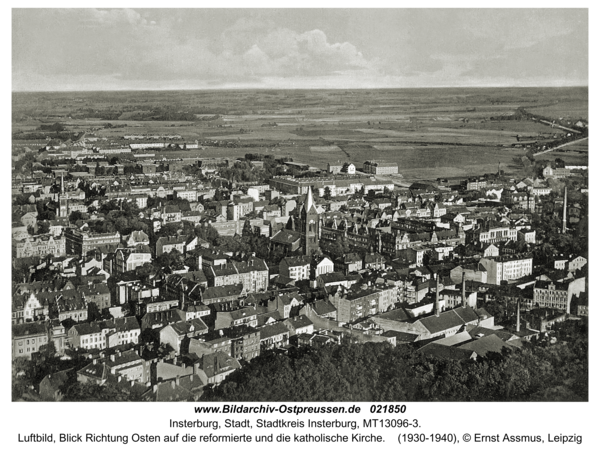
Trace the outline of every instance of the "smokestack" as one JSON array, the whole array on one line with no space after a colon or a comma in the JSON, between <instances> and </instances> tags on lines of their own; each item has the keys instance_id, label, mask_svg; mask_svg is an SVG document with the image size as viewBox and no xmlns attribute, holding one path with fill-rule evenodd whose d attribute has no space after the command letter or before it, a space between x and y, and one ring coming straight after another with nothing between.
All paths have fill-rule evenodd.
<instances>
[{"instance_id":1,"label":"smokestack","mask_svg":"<svg viewBox=\"0 0 600 453\"><path fill-rule=\"evenodd\" d=\"M465 308L466 308L467 304L466 297L466 292L465 285L466 287L465 280L465 272L463 272L462 275L462 307Z\"/></svg>"},{"instance_id":2,"label":"smokestack","mask_svg":"<svg viewBox=\"0 0 600 453\"><path fill-rule=\"evenodd\" d=\"M517 304L517 316L516 327L516 331L519 332L520 330L520 301L518 301Z\"/></svg>"},{"instance_id":3,"label":"smokestack","mask_svg":"<svg viewBox=\"0 0 600 453\"><path fill-rule=\"evenodd\" d=\"M435 312L435 316L439 316L440 313L438 312L440 311L439 304L439 274L436 274L436 292L434 306Z\"/></svg>"},{"instance_id":4,"label":"smokestack","mask_svg":"<svg viewBox=\"0 0 600 453\"><path fill-rule=\"evenodd\" d=\"M565 190L563 208L563 219L562 234L566 234L567 226L567 188L565 185Z\"/></svg>"}]
</instances>

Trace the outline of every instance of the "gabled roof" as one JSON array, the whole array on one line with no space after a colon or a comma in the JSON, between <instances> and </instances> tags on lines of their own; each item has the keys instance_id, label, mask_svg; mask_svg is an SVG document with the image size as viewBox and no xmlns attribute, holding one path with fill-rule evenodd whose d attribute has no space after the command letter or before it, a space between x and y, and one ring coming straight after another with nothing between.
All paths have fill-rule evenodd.
<instances>
[{"instance_id":1,"label":"gabled roof","mask_svg":"<svg viewBox=\"0 0 600 453\"><path fill-rule=\"evenodd\" d=\"M485 336L494 335L503 341L507 341L511 340L514 336L511 332L501 329L492 329L484 327L478 326L467 326L466 330L473 339L479 338Z\"/></svg>"},{"instance_id":2,"label":"gabled roof","mask_svg":"<svg viewBox=\"0 0 600 453\"><path fill-rule=\"evenodd\" d=\"M86 366L78 371L76 373L98 380L106 380L110 374L110 371L106 364L102 362L98 362L96 363L91 363Z\"/></svg>"},{"instance_id":3,"label":"gabled roof","mask_svg":"<svg viewBox=\"0 0 600 453\"><path fill-rule=\"evenodd\" d=\"M301 315L296 317L287 319L285 322L290 324L294 329L298 329L306 327L308 327L314 323L305 315Z\"/></svg>"},{"instance_id":4,"label":"gabled roof","mask_svg":"<svg viewBox=\"0 0 600 453\"><path fill-rule=\"evenodd\" d=\"M292 230L282 229L275 234L271 239L271 242L282 244L292 244L295 242L299 241L301 237L301 233Z\"/></svg>"},{"instance_id":5,"label":"gabled roof","mask_svg":"<svg viewBox=\"0 0 600 453\"><path fill-rule=\"evenodd\" d=\"M31 323L17 324L12 325L12 333L13 337L35 335L41 335L47 333L45 324L36 322Z\"/></svg>"},{"instance_id":6,"label":"gabled roof","mask_svg":"<svg viewBox=\"0 0 600 453\"><path fill-rule=\"evenodd\" d=\"M231 317L234 320L236 320L248 318L257 315L257 312L255 308L250 306L245 306L247 307L242 307L236 310L231 311L227 312Z\"/></svg>"},{"instance_id":7,"label":"gabled roof","mask_svg":"<svg viewBox=\"0 0 600 453\"><path fill-rule=\"evenodd\" d=\"M458 348L451 346L447 346L433 342L422 347L419 351L427 355L433 356L439 358L445 359L460 360L466 360L475 358L477 356L476 352L468 350Z\"/></svg>"},{"instance_id":8,"label":"gabled roof","mask_svg":"<svg viewBox=\"0 0 600 453\"><path fill-rule=\"evenodd\" d=\"M397 331L391 330L385 332L380 336L389 337L396 337L396 344L413 343L419 336L419 334L415 334L411 333Z\"/></svg>"},{"instance_id":9,"label":"gabled roof","mask_svg":"<svg viewBox=\"0 0 600 453\"><path fill-rule=\"evenodd\" d=\"M261 340L275 336L285 334L289 334L287 327L281 322L274 322L276 323L269 324L260 329L260 336Z\"/></svg>"},{"instance_id":10,"label":"gabled roof","mask_svg":"<svg viewBox=\"0 0 600 453\"><path fill-rule=\"evenodd\" d=\"M281 262L281 264L283 264L288 267L291 267L306 266L311 264L311 259L309 256L305 255L300 255L302 256L293 256L284 258Z\"/></svg>"},{"instance_id":11,"label":"gabled roof","mask_svg":"<svg viewBox=\"0 0 600 453\"><path fill-rule=\"evenodd\" d=\"M455 327L459 327L470 322L477 321L479 318L476 312L472 308L468 307L462 308L463 307L444 312L439 314L439 316L433 315L420 319L419 322L432 334L444 331Z\"/></svg>"},{"instance_id":12,"label":"gabled roof","mask_svg":"<svg viewBox=\"0 0 600 453\"><path fill-rule=\"evenodd\" d=\"M345 282L349 280L353 281L356 279L351 276L346 276L341 272L332 272L334 273L330 273L319 275L319 279L321 279L322 280L324 284L338 282Z\"/></svg>"},{"instance_id":13,"label":"gabled roof","mask_svg":"<svg viewBox=\"0 0 600 453\"><path fill-rule=\"evenodd\" d=\"M334 305L330 302L327 300L319 299L314 302L313 308L316 314L320 316L326 315L328 314L335 313L336 309Z\"/></svg>"},{"instance_id":14,"label":"gabled roof","mask_svg":"<svg viewBox=\"0 0 600 453\"><path fill-rule=\"evenodd\" d=\"M170 380L172 381L163 382L156 384L156 391L154 387L144 394L143 398L148 401L159 401L163 402L170 401L185 401L190 400L193 396L191 391L181 386L176 384L175 380Z\"/></svg>"},{"instance_id":15,"label":"gabled roof","mask_svg":"<svg viewBox=\"0 0 600 453\"><path fill-rule=\"evenodd\" d=\"M496 335L491 335L482 337L459 346L460 349L472 351L476 352L478 356L485 356L489 352L496 352L500 353L504 347L511 348Z\"/></svg>"},{"instance_id":16,"label":"gabled roof","mask_svg":"<svg viewBox=\"0 0 600 453\"><path fill-rule=\"evenodd\" d=\"M243 290L243 284L236 284L232 285L226 285L218 287L210 287L205 290L202 295L203 299L206 300L216 299L224 297L238 296L242 294Z\"/></svg>"},{"instance_id":17,"label":"gabled roof","mask_svg":"<svg viewBox=\"0 0 600 453\"><path fill-rule=\"evenodd\" d=\"M206 354L200 359L200 367L209 378L228 371L240 368L241 366L236 359L218 350L217 352Z\"/></svg>"}]
</instances>

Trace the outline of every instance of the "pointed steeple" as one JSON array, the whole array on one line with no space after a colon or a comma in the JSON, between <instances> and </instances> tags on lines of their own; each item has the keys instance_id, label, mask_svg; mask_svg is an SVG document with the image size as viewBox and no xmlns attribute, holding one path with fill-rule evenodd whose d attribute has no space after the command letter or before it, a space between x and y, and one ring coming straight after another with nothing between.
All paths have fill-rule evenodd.
<instances>
[{"instance_id":1,"label":"pointed steeple","mask_svg":"<svg viewBox=\"0 0 600 453\"><path fill-rule=\"evenodd\" d=\"M310 186L309 185L308 190L306 202L306 211L308 212L313 205L314 204L312 192L312 187Z\"/></svg>"},{"instance_id":2,"label":"pointed steeple","mask_svg":"<svg viewBox=\"0 0 600 453\"><path fill-rule=\"evenodd\" d=\"M303 207L303 211L307 214L317 214L317 211L314 202L314 200L312 192L312 187L308 185L308 190L305 203L304 203Z\"/></svg>"}]
</instances>

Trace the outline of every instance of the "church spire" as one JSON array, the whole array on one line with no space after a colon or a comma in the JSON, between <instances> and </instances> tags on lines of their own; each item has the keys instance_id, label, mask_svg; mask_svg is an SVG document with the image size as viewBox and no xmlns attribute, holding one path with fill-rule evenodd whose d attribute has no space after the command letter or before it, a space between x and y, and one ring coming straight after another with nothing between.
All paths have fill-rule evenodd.
<instances>
[{"instance_id":1,"label":"church spire","mask_svg":"<svg viewBox=\"0 0 600 453\"><path fill-rule=\"evenodd\" d=\"M313 202L312 187L310 186L308 186L308 190L306 202L306 211L308 212L313 205L314 201Z\"/></svg>"}]
</instances>

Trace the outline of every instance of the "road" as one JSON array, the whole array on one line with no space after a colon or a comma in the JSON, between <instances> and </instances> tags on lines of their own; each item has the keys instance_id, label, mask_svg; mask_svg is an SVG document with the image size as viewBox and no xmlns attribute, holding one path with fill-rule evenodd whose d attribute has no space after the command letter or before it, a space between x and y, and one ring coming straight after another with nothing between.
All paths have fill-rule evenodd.
<instances>
[{"instance_id":1,"label":"road","mask_svg":"<svg viewBox=\"0 0 600 453\"><path fill-rule=\"evenodd\" d=\"M539 155L551 152L563 147L565 147L588 139L588 137L584 137L567 143L562 144L558 146L545 150L535 153L532 155L535 157Z\"/></svg>"},{"instance_id":2,"label":"road","mask_svg":"<svg viewBox=\"0 0 600 453\"><path fill-rule=\"evenodd\" d=\"M578 134L581 134L581 131L576 130L568 128L559 124L553 123L546 120L539 119L536 121L538 121L545 124L571 132Z\"/></svg>"}]
</instances>

